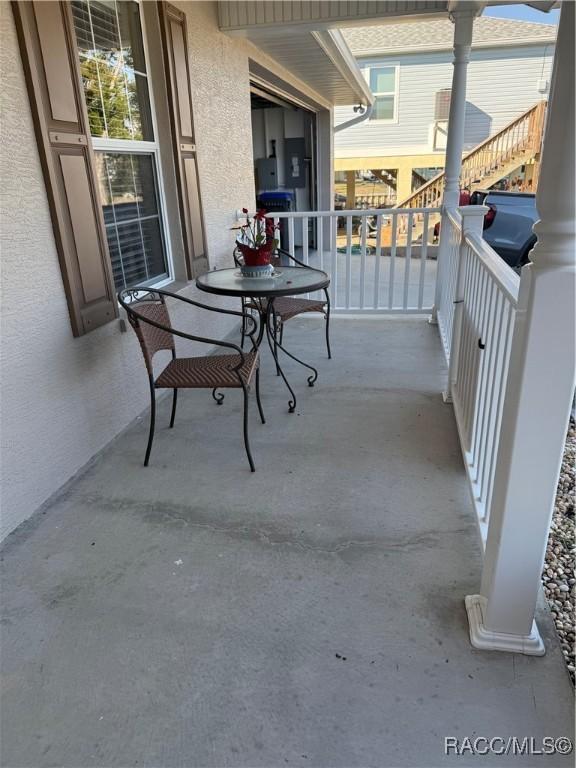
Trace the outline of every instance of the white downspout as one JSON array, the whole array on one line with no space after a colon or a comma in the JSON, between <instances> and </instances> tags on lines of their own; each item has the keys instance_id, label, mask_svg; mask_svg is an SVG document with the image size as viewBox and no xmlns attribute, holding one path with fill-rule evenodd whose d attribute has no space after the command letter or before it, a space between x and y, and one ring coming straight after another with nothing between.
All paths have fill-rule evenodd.
<instances>
[{"instance_id":1,"label":"white downspout","mask_svg":"<svg viewBox=\"0 0 576 768\"><path fill-rule=\"evenodd\" d=\"M364 110L361 114L349 120L334 126L333 131L335 133L339 132L352 126L360 123L370 118L372 114L373 110L373 103L367 106L361 105L354 107L354 111Z\"/></svg>"}]
</instances>

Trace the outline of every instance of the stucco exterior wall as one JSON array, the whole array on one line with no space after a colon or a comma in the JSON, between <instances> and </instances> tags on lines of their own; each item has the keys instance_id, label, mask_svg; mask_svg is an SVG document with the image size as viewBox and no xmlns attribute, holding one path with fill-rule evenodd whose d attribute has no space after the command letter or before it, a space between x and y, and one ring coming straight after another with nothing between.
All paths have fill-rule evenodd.
<instances>
[{"instance_id":1,"label":"stucco exterior wall","mask_svg":"<svg viewBox=\"0 0 576 768\"><path fill-rule=\"evenodd\" d=\"M2 327L1 362L2 513L1 538L27 518L148 405L148 384L140 351L133 332L122 333L117 320L79 339L72 335L10 3L0 3L2 131L1 151ZM254 200L248 61L250 56L268 62L246 41L228 38L218 30L216 3L182 1L176 5L187 13L199 171L211 268L230 265L235 211ZM189 331L222 339L236 324L224 316L187 309L172 317L175 325ZM132 458L136 468L142 461L143 446ZM200 294L200 300L216 304L216 298ZM197 292L193 285L184 290L193 297ZM238 309L237 300L227 304ZM225 413L220 414L226 430Z\"/></svg>"}]
</instances>

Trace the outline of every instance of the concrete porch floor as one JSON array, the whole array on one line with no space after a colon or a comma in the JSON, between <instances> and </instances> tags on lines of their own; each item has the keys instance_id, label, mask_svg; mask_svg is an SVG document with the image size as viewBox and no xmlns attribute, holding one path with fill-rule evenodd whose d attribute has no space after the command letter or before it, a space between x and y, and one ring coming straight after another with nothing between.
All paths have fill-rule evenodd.
<instances>
[{"instance_id":1,"label":"concrete porch floor","mask_svg":"<svg viewBox=\"0 0 576 768\"><path fill-rule=\"evenodd\" d=\"M182 392L175 428L168 431L169 399L160 403L158 431L149 469L141 467L148 426L145 417L126 432L49 507L11 535L3 549L3 643L2 766L64 766L261 767L356 768L361 766L570 765L572 757L444 757L444 737L572 736L572 690L546 613L538 621L549 652L543 659L476 651L469 647L464 595L478 590L482 557L451 410L440 397L445 367L436 330L423 319L338 319L332 320L334 360L326 360L321 319L293 320L286 329L285 342L320 368L316 388L307 388L304 371L292 363L285 365L299 400L296 414L287 414L286 392L265 350L262 383L267 425L260 425L254 403L250 433L258 472L251 476L242 450L240 392L229 392L222 407L216 407L208 391Z\"/></svg>"}]
</instances>

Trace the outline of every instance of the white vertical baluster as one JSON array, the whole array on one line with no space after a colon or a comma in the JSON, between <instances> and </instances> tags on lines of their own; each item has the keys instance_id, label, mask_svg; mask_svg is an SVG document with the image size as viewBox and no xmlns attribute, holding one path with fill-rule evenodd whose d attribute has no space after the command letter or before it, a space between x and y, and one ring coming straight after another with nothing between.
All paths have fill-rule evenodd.
<instances>
[{"instance_id":1,"label":"white vertical baluster","mask_svg":"<svg viewBox=\"0 0 576 768\"><path fill-rule=\"evenodd\" d=\"M368 217L366 214L363 219L364 225L362 228L361 238L360 273L359 298L359 305L360 309L364 309L365 279L366 255L367 232L368 228Z\"/></svg>"},{"instance_id":2,"label":"white vertical baluster","mask_svg":"<svg viewBox=\"0 0 576 768\"><path fill-rule=\"evenodd\" d=\"M345 305L348 310L351 305L351 294L352 272L352 216L346 216L346 262L345 285Z\"/></svg>"},{"instance_id":3,"label":"white vertical baluster","mask_svg":"<svg viewBox=\"0 0 576 768\"><path fill-rule=\"evenodd\" d=\"M378 309L379 305L379 291L380 271L381 249L381 239L382 215L378 214L376 221L376 249L375 260L374 283L373 306L374 309Z\"/></svg>"},{"instance_id":4,"label":"white vertical baluster","mask_svg":"<svg viewBox=\"0 0 576 768\"><path fill-rule=\"evenodd\" d=\"M426 211L424 215L423 224L423 229L421 245L421 257L419 281L418 309L423 309L423 302L426 272L428 240L428 229L429 213Z\"/></svg>"},{"instance_id":5,"label":"white vertical baluster","mask_svg":"<svg viewBox=\"0 0 576 768\"><path fill-rule=\"evenodd\" d=\"M288 250L291 256L295 256L295 246L294 223L294 217L290 216L288 219Z\"/></svg>"},{"instance_id":6,"label":"white vertical baluster","mask_svg":"<svg viewBox=\"0 0 576 768\"><path fill-rule=\"evenodd\" d=\"M389 273L389 287L388 308L393 309L394 293L395 265L397 242L398 219L400 217L395 213L392 214L391 237L390 266Z\"/></svg>"},{"instance_id":7,"label":"white vertical baluster","mask_svg":"<svg viewBox=\"0 0 576 768\"><path fill-rule=\"evenodd\" d=\"M317 222L317 246L319 254L319 261L320 269L324 271L324 257L323 240L324 220L322 216L318 216L316 220Z\"/></svg>"},{"instance_id":8,"label":"white vertical baluster","mask_svg":"<svg viewBox=\"0 0 576 768\"><path fill-rule=\"evenodd\" d=\"M407 219L406 243L405 252L404 284L403 303L403 308L407 310L408 304L410 277L411 258L412 244L412 236L413 214L409 212Z\"/></svg>"},{"instance_id":9,"label":"white vertical baluster","mask_svg":"<svg viewBox=\"0 0 576 768\"><path fill-rule=\"evenodd\" d=\"M307 216L303 216L301 220L302 224L302 239L303 247L302 260L304 264L309 265L309 245L308 238L309 220Z\"/></svg>"},{"instance_id":10,"label":"white vertical baluster","mask_svg":"<svg viewBox=\"0 0 576 768\"><path fill-rule=\"evenodd\" d=\"M308 231L308 217L304 216L301 220L302 253L302 261L307 267L309 264L309 254ZM309 299L311 296L311 294L306 292L305 297Z\"/></svg>"},{"instance_id":11,"label":"white vertical baluster","mask_svg":"<svg viewBox=\"0 0 576 768\"><path fill-rule=\"evenodd\" d=\"M332 264L331 285L333 288L333 296L334 306L339 308L340 306L338 299L338 290L337 267L337 217L333 217L331 224L331 254Z\"/></svg>"}]
</instances>

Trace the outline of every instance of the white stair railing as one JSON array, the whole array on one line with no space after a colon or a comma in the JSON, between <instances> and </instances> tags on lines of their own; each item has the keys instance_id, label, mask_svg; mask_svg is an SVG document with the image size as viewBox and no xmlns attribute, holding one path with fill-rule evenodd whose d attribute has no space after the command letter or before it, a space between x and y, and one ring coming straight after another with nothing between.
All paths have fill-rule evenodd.
<instances>
[{"instance_id":1,"label":"white stair railing","mask_svg":"<svg viewBox=\"0 0 576 768\"><path fill-rule=\"evenodd\" d=\"M281 226L281 247L305 264L325 271L330 275L332 311L336 313L409 314L429 314L433 308L436 278L436 250L434 226L440 219L440 208L411 209L385 209L270 213L266 215Z\"/></svg>"}]
</instances>

